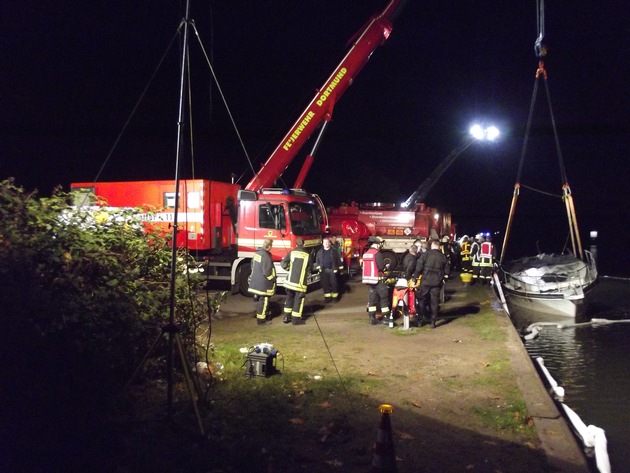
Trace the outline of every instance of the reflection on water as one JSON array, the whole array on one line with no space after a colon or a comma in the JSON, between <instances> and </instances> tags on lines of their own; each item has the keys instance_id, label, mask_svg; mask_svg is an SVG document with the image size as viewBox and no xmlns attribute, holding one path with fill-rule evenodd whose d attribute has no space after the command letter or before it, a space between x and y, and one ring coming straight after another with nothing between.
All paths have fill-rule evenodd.
<instances>
[{"instance_id":1,"label":"reflection on water","mask_svg":"<svg viewBox=\"0 0 630 473\"><path fill-rule=\"evenodd\" d=\"M551 375L565 390L565 403L580 415L586 425L592 424L604 429L608 440L608 450L613 471L622 471L630 465L630 367L630 279L613 279L603 277L600 281L585 312L587 321L593 318L614 320L621 322L603 325L581 325L562 328L552 325L545 326L537 338L524 342L531 357L542 357ZM574 321L570 319L513 312L511 316L516 327L521 330L534 322L570 324Z\"/></svg>"}]
</instances>

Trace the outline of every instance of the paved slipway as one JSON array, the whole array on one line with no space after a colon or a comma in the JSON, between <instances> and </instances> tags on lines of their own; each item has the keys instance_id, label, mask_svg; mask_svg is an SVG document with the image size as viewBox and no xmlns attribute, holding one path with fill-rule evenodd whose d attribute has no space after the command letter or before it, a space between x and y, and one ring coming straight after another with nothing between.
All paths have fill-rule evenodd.
<instances>
[{"instance_id":1,"label":"paved slipway","mask_svg":"<svg viewBox=\"0 0 630 473\"><path fill-rule=\"evenodd\" d=\"M542 382L516 331L489 286L466 286L456 277L449 280L446 287L447 300L441 306L441 315L436 330L426 326L401 334L402 327L370 326L366 312L367 288L355 279L348 283L339 304L325 305L320 289L308 294L305 312L309 315L304 326L283 325L281 313L282 294L273 297L275 316L272 324L258 328L251 317L253 301L240 295L231 295L216 315L215 342L221 339L221 333L247 333L253 343L272 340L285 356L288 368L299 365L300 369L317 369L306 365L321 351L323 337L340 373L379 379L382 392L370 392L370 399L390 403L395 407L392 416L399 471L539 471L588 472L589 468L581 448ZM472 413L473 406L493 408L504 401L499 394L493 392L494 386L476 382L484 377L497 359L509 359L514 375L501 386L501 392L519 389L539 438L533 444L508 433L502 434L478 421ZM496 316L497 326L504 336L490 340L474 328L476 318L490 312ZM295 335L297 330L302 337L282 339L283 333ZM363 407L367 414L374 412L374 403ZM324 375L336 376L333 369Z\"/></svg>"}]
</instances>

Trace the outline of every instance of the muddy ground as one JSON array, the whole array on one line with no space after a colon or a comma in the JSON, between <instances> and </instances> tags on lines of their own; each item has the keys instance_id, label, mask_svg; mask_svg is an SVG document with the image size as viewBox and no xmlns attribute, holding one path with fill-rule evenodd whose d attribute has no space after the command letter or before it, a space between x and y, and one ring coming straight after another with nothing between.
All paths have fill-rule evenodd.
<instances>
[{"instance_id":1,"label":"muddy ground","mask_svg":"<svg viewBox=\"0 0 630 473\"><path fill-rule=\"evenodd\" d=\"M389 460L373 453L382 418L378 405L389 403L394 409L389 418L398 472L529 472L552 471L523 402L509 359L506 335L510 322L495 304L489 287L466 287L456 280L447 284L447 298L436 330L426 326L403 331L402 327L369 326L366 310L367 289L358 282L348 283L339 303L326 306L320 290L307 295L306 324L300 327L281 323L282 294L273 298L275 319L271 325L257 326L253 314L253 301L240 295L230 295L214 318L210 330L212 382L205 399L201 399L198 421L189 407L193 405L182 384L178 387L174 415L170 424L148 418L162 409L156 405L164 391L164 384L154 386L153 401L138 402L139 419L120 424L126 431L125 446L116 459L118 471L148 471L263 472L365 472L374 461ZM275 360L279 373L270 376L247 378L242 349L263 343L272 343L279 353Z\"/></svg>"}]
</instances>

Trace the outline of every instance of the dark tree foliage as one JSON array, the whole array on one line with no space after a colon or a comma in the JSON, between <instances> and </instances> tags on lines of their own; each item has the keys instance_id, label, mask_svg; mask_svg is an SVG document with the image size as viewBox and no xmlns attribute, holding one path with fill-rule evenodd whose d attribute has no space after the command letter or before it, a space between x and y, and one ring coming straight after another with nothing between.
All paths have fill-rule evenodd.
<instances>
[{"instance_id":1,"label":"dark tree foliage","mask_svg":"<svg viewBox=\"0 0 630 473\"><path fill-rule=\"evenodd\" d=\"M0 412L0 441L5 451L0 453L0 471L14 471L11 458L27 456L36 468L39 462L68 466L96 445L107 445L105 426L112 407L169 316L171 251L166 236L145 233L134 210L116 211L105 208L78 208L71 205L72 196L58 190L46 198L25 191L9 180L0 182L0 312L2 320L0 335L0 358L2 362ZM194 318L208 315L195 313L188 283L181 276L176 285L177 321L189 329L196 324ZM162 366L166 343L156 352L154 366ZM179 260L178 275L183 275L183 259Z\"/></svg>"}]
</instances>

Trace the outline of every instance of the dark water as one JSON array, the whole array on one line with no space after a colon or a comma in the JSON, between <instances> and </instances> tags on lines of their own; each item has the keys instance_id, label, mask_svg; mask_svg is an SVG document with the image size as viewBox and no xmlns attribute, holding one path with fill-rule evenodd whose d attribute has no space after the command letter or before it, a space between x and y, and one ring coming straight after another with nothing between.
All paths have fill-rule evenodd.
<instances>
[{"instance_id":1,"label":"dark water","mask_svg":"<svg viewBox=\"0 0 630 473\"><path fill-rule=\"evenodd\" d=\"M619 322L605 325L589 325L564 328L545 326L536 339L524 342L527 349L532 358L542 357L551 375L565 390L564 403L576 412L586 425L594 425L605 430L608 443L608 452L613 472L630 471L630 279L602 277L586 310L584 319L601 318ZM520 329L527 326L534 320L553 321L566 324L574 321L549 317L545 320L530 314L513 312L511 316L516 327Z\"/></svg>"}]
</instances>

